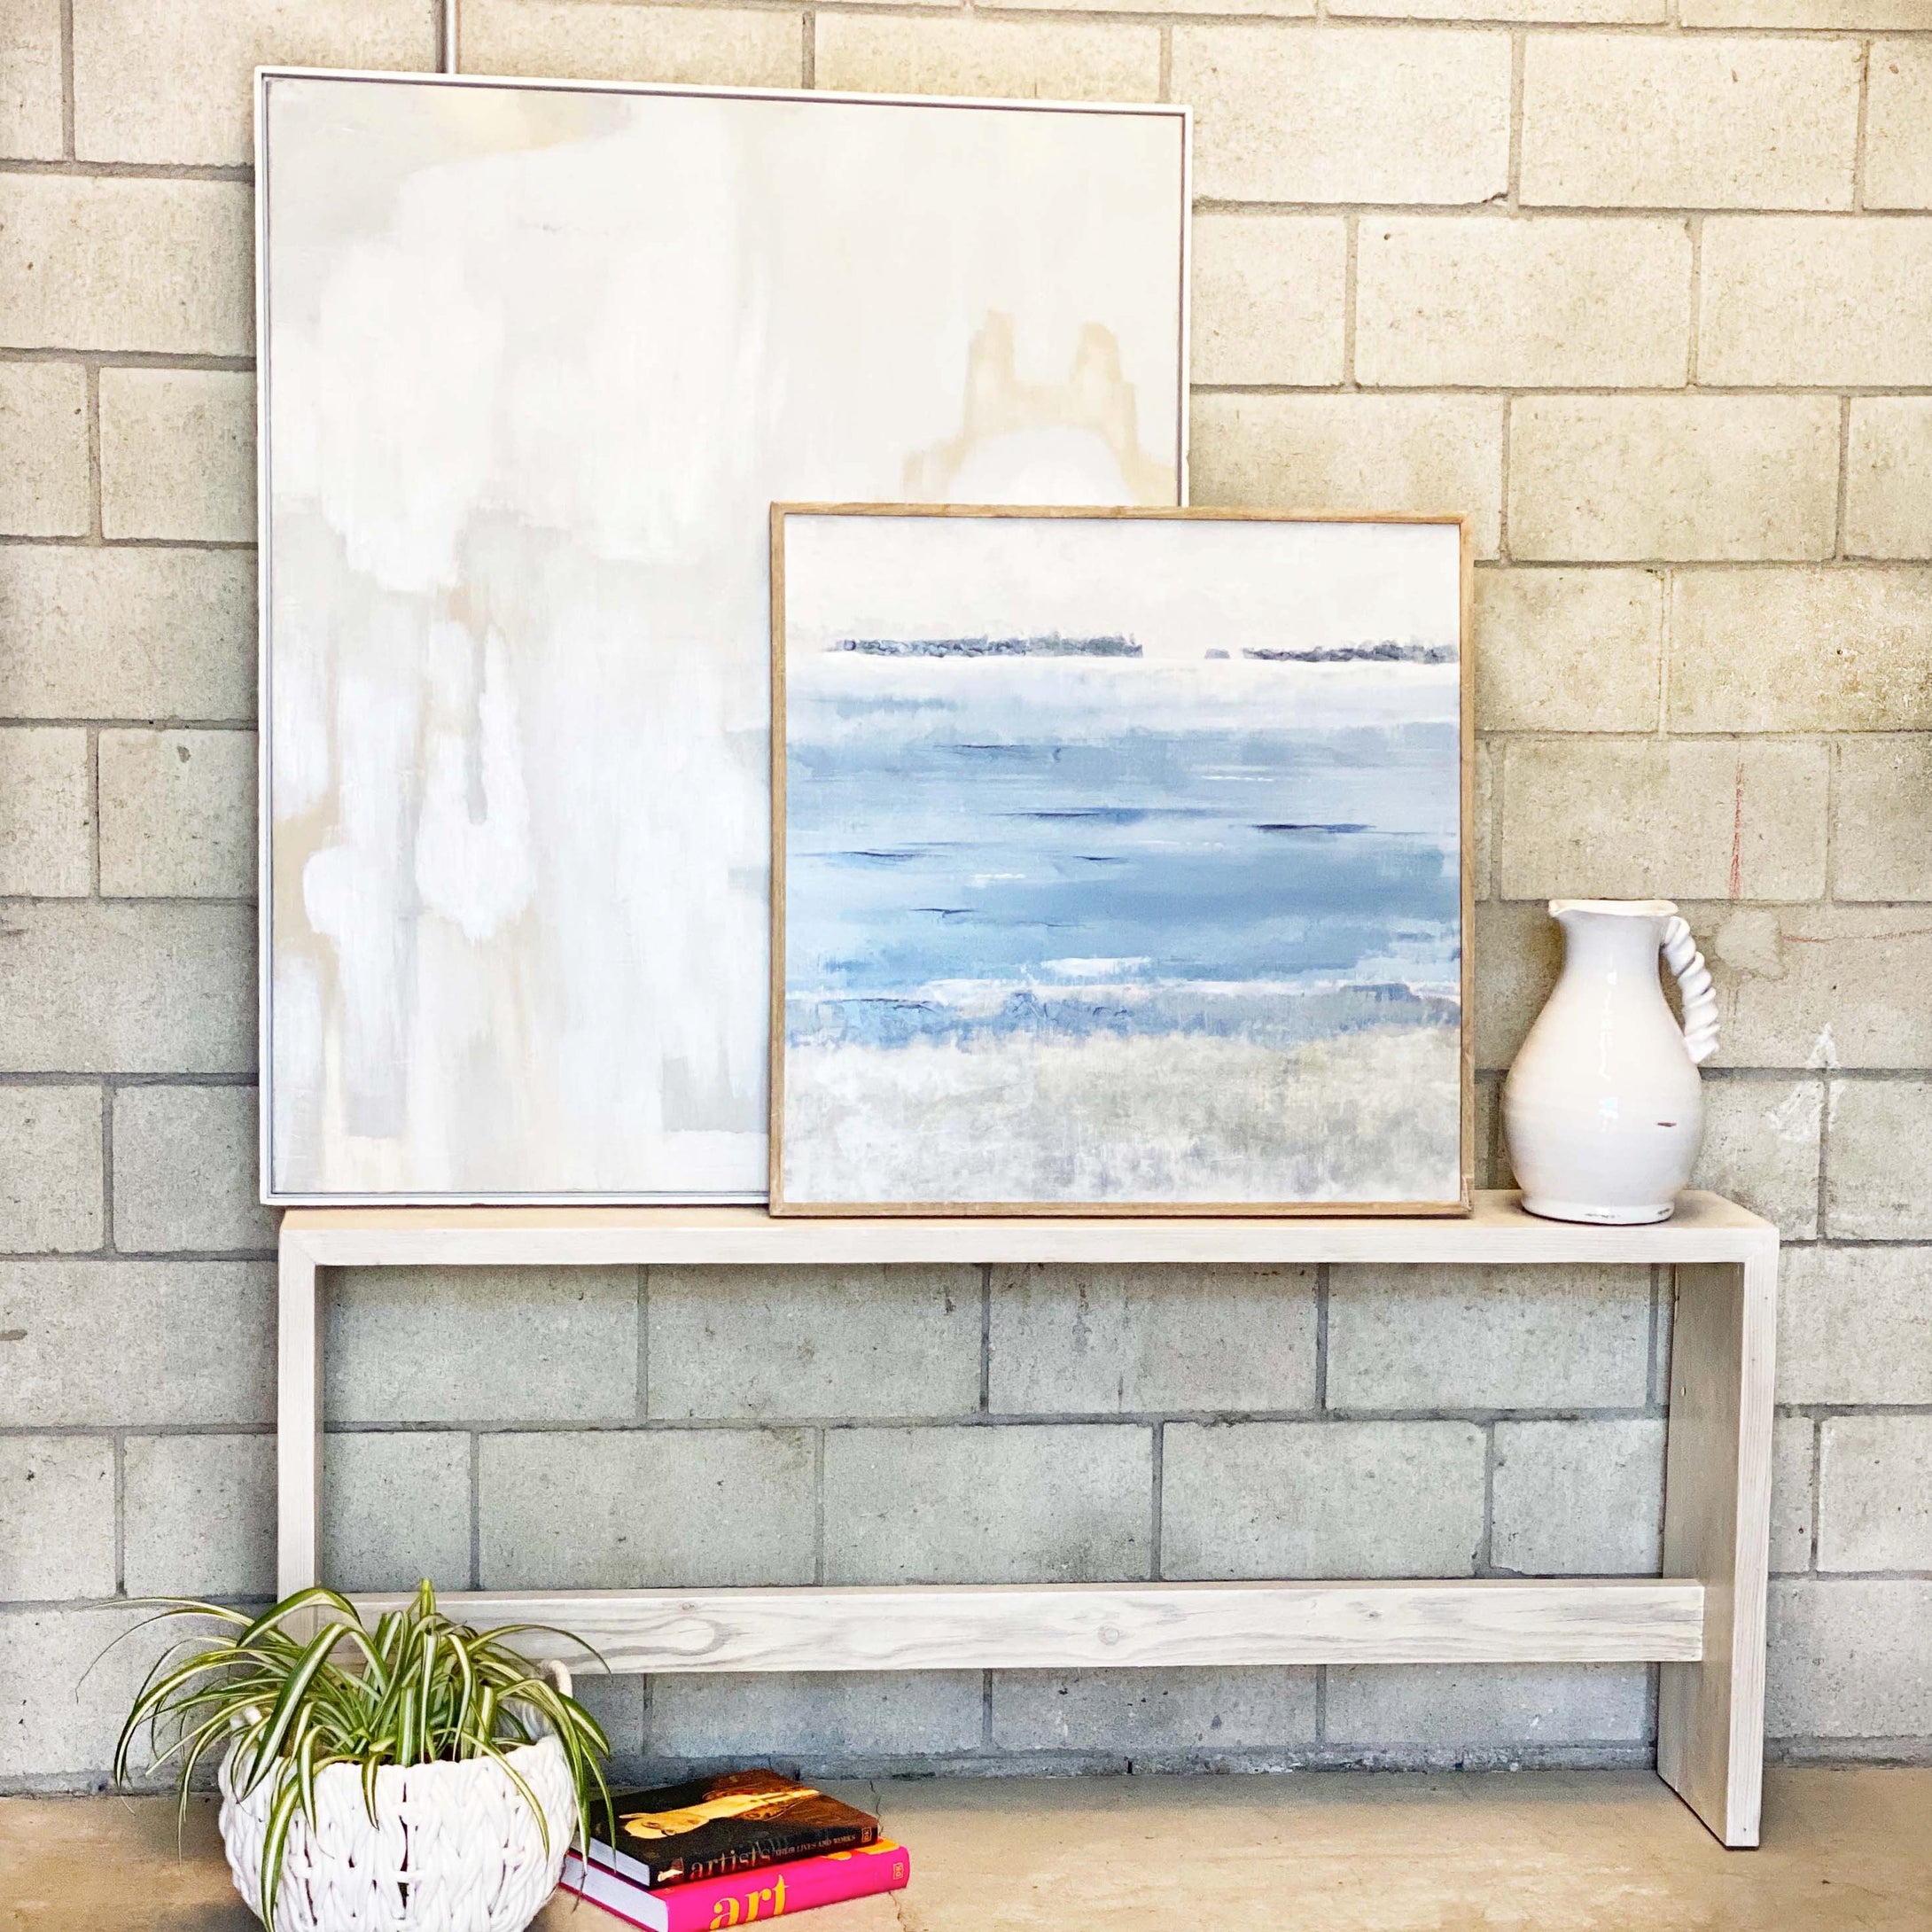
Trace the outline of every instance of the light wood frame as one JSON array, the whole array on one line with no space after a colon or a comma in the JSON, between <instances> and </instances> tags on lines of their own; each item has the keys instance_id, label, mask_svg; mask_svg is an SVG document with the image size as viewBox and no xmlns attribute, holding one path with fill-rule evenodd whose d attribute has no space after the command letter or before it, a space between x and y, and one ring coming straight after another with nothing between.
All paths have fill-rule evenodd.
<instances>
[{"instance_id":1,"label":"light wood frame","mask_svg":"<svg viewBox=\"0 0 1932 1932\"><path fill-rule=\"evenodd\" d=\"M1223 1217L1449 1216L1470 1211L1474 1174L1474 688L1469 658L1473 602L1473 555L1467 517L1415 512L1341 513L1263 509L944 505L782 502L772 506L770 584L772 669L771 789L771 983L769 1031L768 1205L772 1215L810 1217ZM1455 1200L1380 1202L1185 1203L960 1202L895 1203L796 1202L785 1198L783 1182L786 858L785 641L784 526L791 516L1099 521L1226 522L1328 525L1393 524L1456 527L1459 545L1458 666L1460 798L1460 1188Z\"/></svg>"},{"instance_id":2,"label":"light wood frame","mask_svg":"<svg viewBox=\"0 0 1932 1932\"><path fill-rule=\"evenodd\" d=\"M735 1671L1655 1661L1661 1665L1657 1771L1726 1846L1758 1842L1778 1235L1772 1225L1713 1195L1687 1194L1671 1222L1609 1228L1544 1221L1523 1213L1515 1193L1479 1192L1466 1219L775 1219L752 1208L294 1210L280 1234L278 1587L285 1593L318 1580L322 1439L320 1268L405 1266L783 1266L953 1262L1664 1266L1675 1269L1676 1300L1664 1517L1664 1577L990 1585L451 1593L445 1607L487 1625L537 1617L581 1632L621 1671ZM370 1616L398 1600L371 1595L356 1601ZM541 1655L545 1638L518 1640Z\"/></svg>"}]
</instances>

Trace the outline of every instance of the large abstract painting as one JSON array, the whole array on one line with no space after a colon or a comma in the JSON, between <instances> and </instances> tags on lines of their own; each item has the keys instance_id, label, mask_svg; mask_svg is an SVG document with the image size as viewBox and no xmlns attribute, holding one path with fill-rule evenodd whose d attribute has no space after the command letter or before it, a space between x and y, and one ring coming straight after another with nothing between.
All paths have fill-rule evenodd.
<instances>
[{"instance_id":1,"label":"large abstract painting","mask_svg":"<svg viewBox=\"0 0 1932 1932\"><path fill-rule=\"evenodd\" d=\"M272 1201L758 1200L765 1193L769 900L767 526L775 498L1173 504L1182 501L1187 123L1185 110L908 102L594 85L268 72L258 94L265 749L263 930L266 1193Z\"/></svg>"},{"instance_id":2,"label":"large abstract painting","mask_svg":"<svg viewBox=\"0 0 1932 1932\"><path fill-rule=\"evenodd\" d=\"M1247 512L1007 513L799 508L774 514L780 880L776 901L773 1206L783 1212L1456 1211L1468 1199L1466 558L1458 520L1306 520Z\"/></svg>"}]
</instances>

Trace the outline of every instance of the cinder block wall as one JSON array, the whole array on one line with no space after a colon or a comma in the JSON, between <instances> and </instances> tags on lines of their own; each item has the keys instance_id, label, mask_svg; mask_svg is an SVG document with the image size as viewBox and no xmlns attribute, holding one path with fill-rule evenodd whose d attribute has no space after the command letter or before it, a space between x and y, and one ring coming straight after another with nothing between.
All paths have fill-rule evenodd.
<instances>
[{"instance_id":1,"label":"cinder block wall","mask_svg":"<svg viewBox=\"0 0 1932 1932\"><path fill-rule=\"evenodd\" d=\"M1480 1063L1492 1172L1495 1086L1552 976L1547 894L1669 895L1684 902L1718 972L1725 1019L1703 1178L1776 1217L1786 1235L1769 1716L1776 1750L1820 1756L1932 1756L1932 10L1926 0L1235 0L982 6L466 0L463 64L474 70L915 91L1190 101L1198 112L1194 488L1202 503L1467 510L1478 541ZM434 10L417 0L9 0L0 15L0 1784L79 1784L99 1778L135 1648L73 1687L140 1592L258 1596L270 1587L271 1222L252 1202L253 736L248 70L255 61L433 67ZM1654 1570L1669 1305L1649 1274L955 1269L752 1278L689 1272L354 1279L331 1306L327 1561L342 1585L519 1585ZM624 1754L664 1762L757 1751L815 1765L1052 1766L1641 1761L1654 1720L1640 1669L629 1681L599 1694Z\"/></svg>"}]
</instances>

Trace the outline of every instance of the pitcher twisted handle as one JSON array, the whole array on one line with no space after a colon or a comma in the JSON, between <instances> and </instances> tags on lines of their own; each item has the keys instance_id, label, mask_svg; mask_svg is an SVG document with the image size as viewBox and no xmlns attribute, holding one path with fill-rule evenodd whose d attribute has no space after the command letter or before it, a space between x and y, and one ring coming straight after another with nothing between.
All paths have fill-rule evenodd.
<instances>
[{"instance_id":1,"label":"pitcher twisted handle","mask_svg":"<svg viewBox=\"0 0 1932 1932\"><path fill-rule=\"evenodd\" d=\"M1678 979L1682 996L1684 1042L1694 1063L1702 1064L1716 1050L1718 1030L1718 1006L1710 975L1683 917L1671 916L1665 926L1663 946L1665 959Z\"/></svg>"}]
</instances>

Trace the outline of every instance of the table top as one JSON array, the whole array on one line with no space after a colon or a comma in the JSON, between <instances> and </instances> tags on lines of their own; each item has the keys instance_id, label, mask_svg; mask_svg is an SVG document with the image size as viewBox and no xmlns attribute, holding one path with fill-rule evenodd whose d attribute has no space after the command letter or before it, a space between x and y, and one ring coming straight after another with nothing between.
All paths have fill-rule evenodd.
<instances>
[{"instance_id":1,"label":"table top","mask_svg":"<svg viewBox=\"0 0 1932 1932\"><path fill-rule=\"evenodd\" d=\"M1682 1195L1671 1220L1639 1227L1603 1227L1546 1220L1525 1212L1515 1190L1478 1190L1468 1216L1280 1216L775 1217L752 1206L370 1206L289 1209L283 1219L282 1239L321 1266L423 1263L617 1263L786 1265L914 1262L1432 1263L1466 1264L1736 1262L1775 1255L1778 1236L1773 1225L1720 1196L1695 1190Z\"/></svg>"}]
</instances>

